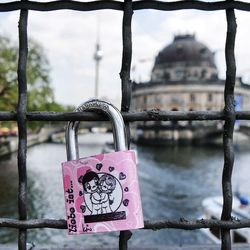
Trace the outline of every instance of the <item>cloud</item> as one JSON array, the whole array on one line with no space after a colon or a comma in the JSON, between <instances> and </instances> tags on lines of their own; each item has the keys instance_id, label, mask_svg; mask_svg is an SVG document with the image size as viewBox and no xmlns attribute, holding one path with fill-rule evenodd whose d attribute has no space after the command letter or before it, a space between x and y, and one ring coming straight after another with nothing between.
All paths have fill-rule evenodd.
<instances>
[{"instance_id":1,"label":"cloud","mask_svg":"<svg viewBox=\"0 0 250 250\"><path fill-rule=\"evenodd\" d=\"M100 81L99 88L100 96L106 96L119 106L121 95L121 90L119 73L121 68L122 50L122 11L106 10L91 12L66 11L40 12L30 11L28 29L30 35L43 45L51 65L51 83L55 90L56 100L62 103L76 105L94 96L95 63L93 58L97 36L97 23L99 18L100 38L101 46L104 56L100 63ZM149 80L154 59L160 50L172 41L175 34L195 33L197 40L207 45L211 50L217 52L215 57L220 73L221 78L225 76L225 65L224 52L226 33L226 24L225 11L204 12L193 10L185 10L169 12L151 10L135 11L132 22L133 48L132 62L133 70L131 74L132 79ZM247 12L236 11L238 26L236 42L236 58L238 66L238 72L245 75L250 72L249 57L249 36L248 25L250 17ZM19 11L0 14L1 23L0 31L11 36L14 40L18 40L18 32L17 28Z\"/></svg>"},{"instance_id":2,"label":"cloud","mask_svg":"<svg viewBox=\"0 0 250 250\"><path fill-rule=\"evenodd\" d=\"M120 97L120 81L119 76L122 52L121 37L121 32L122 12L107 11L84 13L69 11L58 11L54 12L29 12L28 31L29 35L43 45L47 54L52 68L51 77L57 101L68 104L72 104L76 105L94 96L95 63L93 57L95 51L95 47L97 34L97 19L100 18L100 38L102 50L104 51L104 56L100 63L100 90L101 96L105 96L118 104ZM11 34L12 38L17 39L17 33L18 13L10 13L4 21L4 25L2 29L3 33Z\"/></svg>"},{"instance_id":3,"label":"cloud","mask_svg":"<svg viewBox=\"0 0 250 250\"><path fill-rule=\"evenodd\" d=\"M149 10L145 11L139 11L136 15L137 33L138 37L134 38L136 41L143 40L143 44L149 43L149 44L153 43L158 47L157 51L153 46L150 52L144 51L144 57L152 57L152 51L156 56L158 52L168 44L172 42L174 34L195 34L197 40L208 46L211 50L215 52L215 61L218 68L220 77L224 79L226 74L225 53L225 46L227 27L225 11L216 11L210 12L194 10L184 10L168 12ZM250 37L248 25L250 21L250 17L248 12L239 11L235 11L237 24L237 31L235 49L235 54L237 66L237 76L242 76L245 81L250 81L250 64L248 59L250 55L249 42ZM139 74L144 74L143 70ZM138 49L142 50L143 46ZM151 63L151 68L154 63Z\"/></svg>"},{"instance_id":4,"label":"cloud","mask_svg":"<svg viewBox=\"0 0 250 250\"><path fill-rule=\"evenodd\" d=\"M93 58L97 34L97 13L82 13L70 11L60 11L51 13L41 13L35 12L30 15L30 34L41 42L45 46L48 51L49 56L53 69L52 75L57 99L61 102L76 104L83 102L94 95L95 63ZM119 68L118 64L110 63L106 63L112 61L111 56L119 60L121 55L121 47L115 41L119 40L119 35L121 19L121 14L108 11L110 13L99 13L99 18L101 19L100 32L101 45L105 55L100 63L100 77L99 88L101 93L112 100L119 98L119 87L116 83L119 75ZM111 94L108 88L102 87L110 82L113 90Z\"/></svg>"},{"instance_id":5,"label":"cloud","mask_svg":"<svg viewBox=\"0 0 250 250\"><path fill-rule=\"evenodd\" d=\"M208 46L211 50L217 52L216 57L217 64L222 76L225 69L225 62L223 54L224 46L226 31L226 22L224 13L222 11L212 12L206 12L191 10L179 10L181 11L169 12L165 12L149 11L143 15L149 16L150 20L147 21L147 27L144 23L142 17L143 13L140 13L141 16L138 17L138 25L140 25L142 30L150 36L154 38L157 49L154 49L154 54L157 55L157 53L167 45L173 41L174 35L179 34L195 34L197 40L203 43ZM148 25L150 21L150 28Z\"/></svg>"}]
</instances>

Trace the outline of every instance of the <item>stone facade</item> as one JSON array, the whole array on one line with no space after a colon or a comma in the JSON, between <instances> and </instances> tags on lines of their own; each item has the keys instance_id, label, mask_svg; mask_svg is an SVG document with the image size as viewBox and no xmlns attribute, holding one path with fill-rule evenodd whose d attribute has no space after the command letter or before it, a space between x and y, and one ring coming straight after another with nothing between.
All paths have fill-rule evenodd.
<instances>
[{"instance_id":1,"label":"stone facade","mask_svg":"<svg viewBox=\"0 0 250 250\"><path fill-rule=\"evenodd\" d=\"M203 44L197 41L193 35L183 35L181 36L176 36L171 44L167 46L157 55L151 76L151 81L144 83L134 83L133 90L132 106L134 110L139 111L155 109L170 111L207 111L211 110L216 111L221 111L224 107L224 86L225 80L218 79L218 72L214 60L214 54ZM197 126L191 126L192 122L180 122L176 123L171 127L171 122L148 122L146 123L138 123L138 128L141 128L140 138L163 139L188 140L195 139L197 133L202 137ZM245 110L250 107L250 88L242 82L240 78L237 78L235 88L236 110ZM192 124L199 124L200 128L204 127L212 129L217 129L218 121L197 122Z\"/></svg>"}]
</instances>

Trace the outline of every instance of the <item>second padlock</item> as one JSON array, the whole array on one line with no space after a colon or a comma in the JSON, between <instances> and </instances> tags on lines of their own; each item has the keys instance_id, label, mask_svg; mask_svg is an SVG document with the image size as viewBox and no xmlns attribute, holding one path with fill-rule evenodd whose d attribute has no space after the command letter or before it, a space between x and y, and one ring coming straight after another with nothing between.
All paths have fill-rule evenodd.
<instances>
[{"instance_id":1,"label":"second padlock","mask_svg":"<svg viewBox=\"0 0 250 250\"><path fill-rule=\"evenodd\" d=\"M77 140L77 131L79 122L69 122L66 132L67 162L62 164L66 210L68 230L69 234L79 234L128 230L135 229L144 227L143 217L137 172L135 151L127 149L126 134L123 119L119 111L112 105L106 102L98 100L93 100L84 103L77 108L76 111L101 111L109 117L112 123L114 142L116 152L105 154L101 154L83 158L79 158Z\"/></svg>"}]
</instances>

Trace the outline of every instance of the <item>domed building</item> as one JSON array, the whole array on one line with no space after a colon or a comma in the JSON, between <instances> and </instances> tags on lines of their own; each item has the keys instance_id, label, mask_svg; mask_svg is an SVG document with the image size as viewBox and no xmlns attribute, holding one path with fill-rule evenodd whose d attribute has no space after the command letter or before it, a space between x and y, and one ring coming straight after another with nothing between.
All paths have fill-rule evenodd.
<instances>
[{"instance_id":1,"label":"domed building","mask_svg":"<svg viewBox=\"0 0 250 250\"><path fill-rule=\"evenodd\" d=\"M178 35L174 37L173 42L162 49L156 57L151 76L151 81L144 83L138 83L134 82L133 87L132 107L137 111L156 109L168 111L204 111L208 110L219 111L223 110L224 106L224 88L225 80L218 79L218 71L214 59L214 54L208 47L196 40L195 35ZM222 128L222 122L214 121L196 121L190 122L186 121L172 122L160 122L146 122L137 124L138 137L137 138L138 142L143 142L157 144L171 141L182 142L189 142L208 143L218 135ZM235 86L236 110L243 110L250 107L250 88L238 78Z\"/></svg>"}]
</instances>

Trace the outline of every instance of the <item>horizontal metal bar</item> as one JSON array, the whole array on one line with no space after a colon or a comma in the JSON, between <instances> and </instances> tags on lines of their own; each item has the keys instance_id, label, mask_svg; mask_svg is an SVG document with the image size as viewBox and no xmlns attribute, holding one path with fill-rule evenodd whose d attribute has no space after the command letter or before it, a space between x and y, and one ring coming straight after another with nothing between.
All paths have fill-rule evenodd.
<instances>
[{"instance_id":1,"label":"horizontal metal bar","mask_svg":"<svg viewBox=\"0 0 250 250\"><path fill-rule=\"evenodd\" d=\"M164 121L173 120L217 120L224 119L223 112L212 112L214 111L205 112L193 111L187 112L177 111L179 112L170 111L148 110L150 111L136 112L122 112L122 115L125 121L131 122L138 121L147 121L160 120ZM75 120L89 121L102 120L107 120L107 118L102 115L84 112L85 113L77 113L73 112L69 113L57 113L59 114L48 112L34 112L27 114L28 120L53 120L53 119L57 120L59 119L63 121L72 119ZM249 114L249 120L250 118L250 112Z\"/></svg>"},{"instance_id":2,"label":"horizontal metal bar","mask_svg":"<svg viewBox=\"0 0 250 250\"><path fill-rule=\"evenodd\" d=\"M17 113L15 112L6 112L2 111L1 113L0 111L0 120L3 121L16 121L17 119Z\"/></svg>"},{"instance_id":3,"label":"horizontal metal bar","mask_svg":"<svg viewBox=\"0 0 250 250\"><path fill-rule=\"evenodd\" d=\"M180 218L179 220L158 220L145 221L145 225L144 229L148 229L157 230L167 228L181 229L188 230L192 230L206 228L211 228L230 229L236 229L250 227L250 219L242 220L237 220L232 218L232 220L230 221L225 221L212 219L208 220L209 219L189 220L184 218Z\"/></svg>"},{"instance_id":4,"label":"horizontal metal bar","mask_svg":"<svg viewBox=\"0 0 250 250\"><path fill-rule=\"evenodd\" d=\"M70 1L62 0L60 1L42 2L26 1L22 2L16 1L5 3L0 3L0 12L5 12L18 10L23 9L38 11L53 11L66 9L80 11L90 11L106 9L110 9L122 11L124 4L123 2L106 0L102 1L92 1L88 2ZM229 9L236 9L244 11L250 11L250 3L239 1L228 1L206 2L200 1L190 0L171 2L146 0L142 1L133 1L133 10L152 9L166 11L171 11L183 9L193 9L205 11L213 11Z\"/></svg>"},{"instance_id":5,"label":"horizontal metal bar","mask_svg":"<svg viewBox=\"0 0 250 250\"><path fill-rule=\"evenodd\" d=\"M177 1L173 2L155 1L146 0L142 1L137 1L133 2L133 9L135 10L148 9L152 9L166 11L171 11L183 9L193 9L205 11L212 11L230 9L236 9L245 11L249 11L250 9L250 4L245 2L239 1L224 1L210 2L206 2L193 0Z\"/></svg>"},{"instance_id":6,"label":"horizontal metal bar","mask_svg":"<svg viewBox=\"0 0 250 250\"><path fill-rule=\"evenodd\" d=\"M225 120L224 111L186 111L188 112L180 111L168 111L150 110L147 111L137 112L122 112L122 115L125 121L129 122L142 121L156 121L160 120L162 121L181 120ZM92 121L104 121L108 118L100 114L96 114L89 112L78 113L74 112L61 113L51 112L31 112L27 114L27 119L31 121L41 120L42 121L67 121L71 120ZM250 111L237 111L236 114L236 119L243 120L250 120Z\"/></svg>"},{"instance_id":7,"label":"horizontal metal bar","mask_svg":"<svg viewBox=\"0 0 250 250\"><path fill-rule=\"evenodd\" d=\"M122 115L125 121L129 122L142 121L170 121L175 120L189 121L194 120L198 121L209 120L225 120L225 116L223 111L186 111L188 112L180 111L167 111L151 110L146 111L138 112L122 112ZM103 115L90 112L46 112L27 112L27 120L30 121L93 121L105 121L109 119ZM0 121L17 121L17 114L14 112L0 112ZM250 120L250 111L236 111L236 119L241 120Z\"/></svg>"},{"instance_id":8,"label":"horizontal metal bar","mask_svg":"<svg viewBox=\"0 0 250 250\"><path fill-rule=\"evenodd\" d=\"M19 229L23 229L42 228L47 228L66 229L67 227L67 225L66 220L61 219L57 220L51 219L39 219L21 220L5 218L0 218L0 227L14 228Z\"/></svg>"},{"instance_id":9,"label":"horizontal metal bar","mask_svg":"<svg viewBox=\"0 0 250 250\"><path fill-rule=\"evenodd\" d=\"M82 11L91 11L104 9L123 10L123 2L105 0L103 1L98 1L84 2L74 1L62 0L60 1L42 2L26 1L22 2L18 1L16 1L5 3L0 3L0 12L5 12L18 10L23 9L38 11L51 11L67 9L71 10Z\"/></svg>"},{"instance_id":10,"label":"horizontal metal bar","mask_svg":"<svg viewBox=\"0 0 250 250\"><path fill-rule=\"evenodd\" d=\"M214 219L210 220L201 219L197 220L190 220L182 218L178 220L170 220L166 219L156 220L147 220L144 222L145 226L144 229L149 229L156 230L170 228L188 230L192 230L206 228L234 229L238 229L243 228L250 227L250 219L242 220L233 219L229 221L215 220ZM21 220L4 218L0 218L0 227L23 229L47 228L63 229L67 229L67 224L66 220L62 219L57 220L55 219L39 219Z\"/></svg>"}]
</instances>

